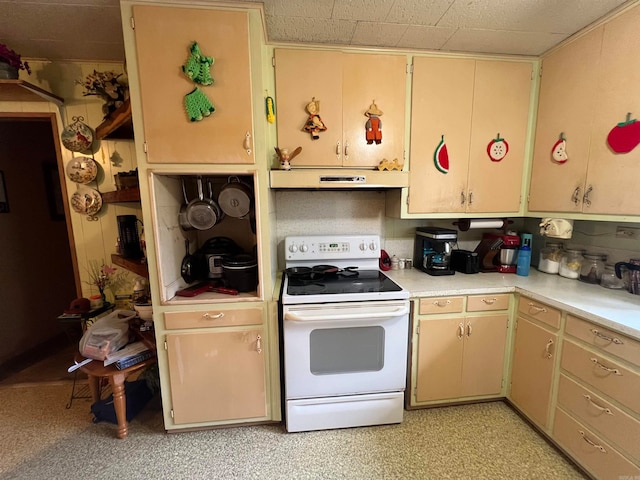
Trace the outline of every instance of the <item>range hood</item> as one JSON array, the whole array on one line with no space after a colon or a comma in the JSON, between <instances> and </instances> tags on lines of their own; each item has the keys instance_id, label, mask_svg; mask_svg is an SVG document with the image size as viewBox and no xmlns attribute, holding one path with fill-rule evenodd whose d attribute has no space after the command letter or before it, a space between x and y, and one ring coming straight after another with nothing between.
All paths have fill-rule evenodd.
<instances>
[{"instance_id":1,"label":"range hood","mask_svg":"<svg viewBox=\"0 0 640 480\"><path fill-rule=\"evenodd\" d=\"M351 189L370 188L374 189L407 187L409 182L408 172L400 171L387 171L352 169L306 169L300 168L289 170L271 170L270 175L270 186L274 189Z\"/></svg>"}]
</instances>

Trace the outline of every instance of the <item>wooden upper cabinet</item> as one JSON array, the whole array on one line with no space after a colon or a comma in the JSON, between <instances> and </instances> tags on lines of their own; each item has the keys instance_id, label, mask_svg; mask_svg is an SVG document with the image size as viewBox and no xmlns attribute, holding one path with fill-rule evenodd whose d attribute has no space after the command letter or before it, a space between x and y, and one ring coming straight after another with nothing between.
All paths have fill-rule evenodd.
<instances>
[{"instance_id":1,"label":"wooden upper cabinet","mask_svg":"<svg viewBox=\"0 0 640 480\"><path fill-rule=\"evenodd\" d=\"M292 150L301 145L303 152L292 161L294 167L334 167L371 168L377 166L382 159L392 160L396 158L403 164L406 78L406 57L401 55L363 54L297 49L275 49L275 69L278 136L278 147ZM381 143L367 144L365 126L368 119L365 113L374 101L383 114L379 117L383 126ZM305 107L314 98L320 102L319 115L327 128L314 139L302 129L308 117Z\"/></svg>"},{"instance_id":2,"label":"wooden upper cabinet","mask_svg":"<svg viewBox=\"0 0 640 480\"><path fill-rule=\"evenodd\" d=\"M459 59L416 57L413 62L412 106L411 119L411 151L408 213L465 212L467 186L475 62L469 59ZM434 163L434 153L443 136L446 144L450 163L449 172L445 174L438 170Z\"/></svg>"},{"instance_id":3,"label":"wooden upper cabinet","mask_svg":"<svg viewBox=\"0 0 640 480\"><path fill-rule=\"evenodd\" d=\"M599 27L573 42L549 55L542 61L542 74L538 107L538 113L528 209L532 211L555 212L581 212L585 185L593 120L599 56L602 45L603 27ZM562 133L566 141L568 158L567 162L562 164L552 160L552 149Z\"/></svg>"},{"instance_id":4,"label":"wooden upper cabinet","mask_svg":"<svg viewBox=\"0 0 640 480\"><path fill-rule=\"evenodd\" d=\"M189 163L250 164L254 162L251 77L249 47L248 12L180 7L134 5L133 9L138 73L140 83L144 136L147 147L147 162L152 163ZM211 86L196 85L183 73L182 68L189 58L191 45L194 41L198 42L203 55L215 58L210 70L214 82ZM190 121L185 110L185 97L197 87L214 104L215 112L199 121Z\"/></svg>"},{"instance_id":5,"label":"wooden upper cabinet","mask_svg":"<svg viewBox=\"0 0 640 480\"><path fill-rule=\"evenodd\" d=\"M527 62L487 61L464 59L416 57L414 61L412 107L410 179L408 213L519 212L530 96L532 64ZM492 162L487 153L487 146L498 134L509 143L509 152L502 161ZM434 154L443 136L449 159L449 173L443 173L435 167Z\"/></svg>"},{"instance_id":6,"label":"wooden upper cabinet","mask_svg":"<svg viewBox=\"0 0 640 480\"><path fill-rule=\"evenodd\" d=\"M520 205L527 133L529 106L532 81L532 63L497 61L476 61L471 135L467 205L467 212L519 212ZM510 146L507 155L500 161L492 161L487 152L488 144L499 134Z\"/></svg>"},{"instance_id":7,"label":"wooden upper cabinet","mask_svg":"<svg viewBox=\"0 0 640 480\"><path fill-rule=\"evenodd\" d=\"M605 24L602 45L602 53L598 67L599 72L595 106L592 124L593 129L586 186L587 191L592 188L584 203L583 212L597 214L623 214L640 215L640 197L638 193L637 184L640 177L640 148L636 147L629 153L613 153L607 142L607 137L611 129L621 122L625 121L627 113L631 112L631 117L640 119L640 95L637 90L640 83L640 63L637 58L640 47L640 9L635 8Z\"/></svg>"}]
</instances>

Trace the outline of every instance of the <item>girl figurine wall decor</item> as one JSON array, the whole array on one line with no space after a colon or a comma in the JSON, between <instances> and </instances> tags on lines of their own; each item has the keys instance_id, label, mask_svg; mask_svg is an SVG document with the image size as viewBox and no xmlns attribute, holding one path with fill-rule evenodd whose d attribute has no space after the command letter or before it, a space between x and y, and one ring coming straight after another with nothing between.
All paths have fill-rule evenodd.
<instances>
[{"instance_id":1,"label":"girl figurine wall decor","mask_svg":"<svg viewBox=\"0 0 640 480\"><path fill-rule=\"evenodd\" d=\"M365 113L368 119L365 125L366 133L366 140L367 144L380 144L382 140L382 123L379 117L384 113L379 109L374 100L373 101L369 108Z\"/></svg>"},{"instance_id":2,"label":"girl figurine wall decor","mask_svg":"<svg viewBox=\"0 0 640 480\"><path fill-rule=\"evenodd\" d=\"M328 130L326 126L323 122L319 115L320 103L313 97L311 102L306 105L306 110L309 116L302 130L307 132L311 135L311 139L315 140L319 139L319 133Z\"/></svg>"}]
</instances>

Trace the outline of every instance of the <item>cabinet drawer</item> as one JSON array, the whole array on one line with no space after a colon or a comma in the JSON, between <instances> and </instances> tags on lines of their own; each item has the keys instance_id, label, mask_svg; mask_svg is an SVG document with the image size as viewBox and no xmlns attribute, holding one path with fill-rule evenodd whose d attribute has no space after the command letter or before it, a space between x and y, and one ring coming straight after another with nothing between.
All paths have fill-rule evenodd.
<instances>
[{"instance_id":1,"label":"cabinet drawer","mask_svg":"<svg viewBox=\"0 0 640 480\"><path fill-rule=\"evenodd\" d=\"M565 331L569 334L594 346L608 353L624 359L636 365L640 366L640 342L630 338L626 337L606 328L598 326L568 314Z\"/></svg>"},{"instance_id":2,"label":"cabinet drawer","mask_svg":"<svg viewBox=\"0 0 640 480\"><path fill-rule=\"evenodd\" d=\"M640 375L608 358L591 352L565 338L562 351L561 367L590 385L630 408L635 412L640 412L640 397L637 393L640 389Z\"/></svg>"},{"instance_id":3,"label":"cabinet drawer","mask_svg":"<svg viewBox=\"0 0 640 480\"><path fill-rule=\"evenodd\" d=\"M261 325L263 322L263 310L260 306L259 308L231 309L217 308L204 311L172 312L168 312L164 313L165 325L166 330L219 327L250 325Z\"/></svg>"},{"instance_id":4,"label":"cabinet drawer","mask_svg":"<svg viewBox=\"0 0 640 480\"><path fill-rule=\"evenodd\" d=\"M509 306L509 294L499 294L495 295L482 295L468 296L467 301L467 312L487 311L506 310Z\"/></svg>"},{"instance_id":5,"label":"cabinet drawer","mask_svg":"<svg viewBox=\"0 0 640 480\"><path fill-rule=\"evenodd\" d=\"M613 443L617 445L620 450L624 450L637 461L640 457L640 422L576 382L561 374L558 393L558 404L581 421L588 427L592 427Z\"/></svg>"},{"instance_id":6,"label":"cabinet drawer","mask_svg":"<svg viewBox=\"0 0 640 480\"><path fill-rule=\"evenodd\" d=\"M557 407L555 417L553 431L553 438L570 453L574 459L592 473L600 480L619 480L623 478L635 478L636 475L640 475L640 469L592 432L576 421L561 409Z\"/></svg>"},{"instance_id":7,"label":"cabinet drawer","mask_svg":"<svg viewBox=\"0 0 640 480\"><path fill-rule=\"evenodd\" d=\"M561 311L553 307L551 307L545 304L531 299L527 297L520 297L518 307L519 313L529 316L545 323L557 329L558 329L560 325Z\"/></svg>"},{"instance_id":8,"label":"cabinet drawer","mask_svg":"<svg viewBox=\"0 0 640 480\"><path fill-rule=\"evenodd\" d=\"M464 297L431 297L429 298L421 298L419 304L419 315L429 314L450 313L461 313L463 310L463 303Z\"/></svg>"}]
</instances>

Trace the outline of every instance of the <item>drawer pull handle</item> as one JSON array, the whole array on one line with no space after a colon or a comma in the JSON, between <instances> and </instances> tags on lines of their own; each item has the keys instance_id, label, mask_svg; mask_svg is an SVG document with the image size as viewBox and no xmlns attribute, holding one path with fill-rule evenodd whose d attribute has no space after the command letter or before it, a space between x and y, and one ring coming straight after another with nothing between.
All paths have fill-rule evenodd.
<instances>
[{"instance_id":1,"label":"drawer pull handle","mask_svg":"<svg viewBox=\"0 0 640 480\"><path fill-rule=\"evenodd\" d=\"M547 359L551 359L553 355L552 354L550 350L554 343L554 342L551 338L547 343L545 349L546 357Z\"/></svg>"},{"instance_id":2,"label":"drawer pull handle","mask_svg":"<svg viewBox=\"0 0 640 480\"><path fill-rule=\"evenodd\" d=\"M464 327L462 323L461 322L458 326L458 338L461 339L463 338L464 332Z\"/></svg>"},{"instance_id":3,"label":"drawer pull handle","mask_svg":"<svg viewBox=\"0 0 640 480\"><path fill-rule=\"evenodd\" d=\"M597 404L592 400L590 395L586 394L583 394L584 398L593 406L600 411L609 415L613 415L612 411L608 408L603 407Z\"/></svg>"},{"instance_id":4,"label":"drawer pull handle","mask_svg":"<svg viewBox=\"0 0 640 480\"><path fill-rule=\"evenodd\" d=\"M489 299L485 298L482 299L482 302L488 305L493 305L497 300L498 299L494 297Z\"/></svg>"},{"instance_id":5,"label":"drawer pull handle","mask_svg":"<svg viewBox=\"0 0 640 480\"><path fill-rule=\"evenodd\" d=\"M584 441L595 448L599 449L602 453L607 453L605 449L602 446L595 443L587 437L585 433L583 431L579 431Z\"/></svg>"},{"instance_id":6,"label":"drawer pull handle","mask_svg":"<svg viewBox=\"0 0 640 480\"><path fill-rule=\"evenodd\" d=\"M615 337L611 337L603 334L601 333L596 329L590 329L591 332L596 336L602 339L613 343L618 345L622 345L623 341Z\"/></svg>"},{"instance_id":7,"label":"drawer pull handle","mask_svg":"<svg viewBox=\"0 0 640 480\"><path fill-rule=\"evenodd\" d=\"M547 313L547 309L543 307L538 306L530 302L528 305L530 307L529 310L531 314L542 313Z\"/></svg>"},{"instance_id":8,"label":"drawer pull handle","mask_svg":"<svg viewBox=\"0 0 640 480\"><path fill-rule=\"evenodd\" d=\"M202 316L204 319L211 320L219 319L224 317L224 313L221 312L213 315L207 312L202 315Z\"/></svg>"},{"instance_id":9,"label":"drawer pull handle","mask_svg":"<svg viewBox=\"0 0 640 480\"><path fill-rule=\"evenodd\" d=\"M439 307L444 307L447 305L451 304L451 301L449 300L447 300L443 302L441 300L437 300L433 302L433 304Z\"/></svg>"},{"instance_id":10,"label":"drawer pull handle","mask_svg":"<svg viewBox=\"0 0 640 480\"><path fill-rule=\"evenodd\" d=\"M262 341L261 335L257 335L256 342L256 349L257 353L262 353L261 339Z\"/></svg>"},{"instance_id":11,"label":"drawer pull handle","mask_svg":"<svg viewBox=\"0 0 640 480\"><path fill-rule=\"evenodd\" d=\"M591 358L591 361L595 364L601 369L606 371L610 373L614 373L615 375L622 376L622 373L617 369L608 367L599 362L600 361L596 358Z\"/></svg>"}]
</instances>

